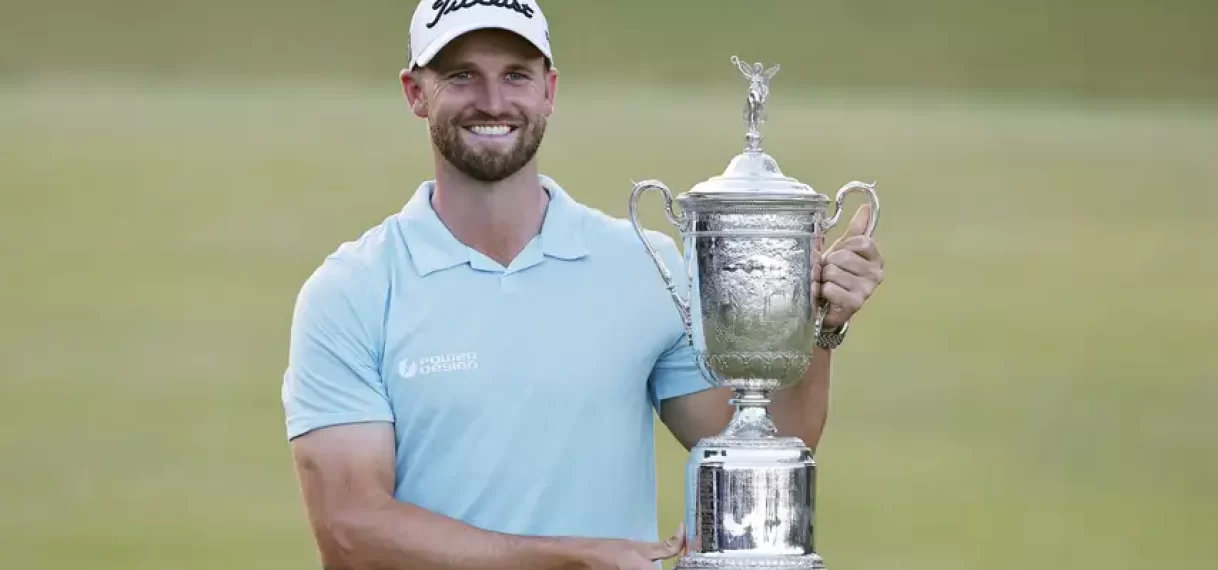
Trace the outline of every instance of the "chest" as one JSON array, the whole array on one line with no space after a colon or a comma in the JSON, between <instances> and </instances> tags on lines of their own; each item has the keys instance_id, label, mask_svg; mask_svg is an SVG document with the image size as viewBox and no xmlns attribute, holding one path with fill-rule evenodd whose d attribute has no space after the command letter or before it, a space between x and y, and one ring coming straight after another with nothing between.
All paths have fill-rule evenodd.
<instances>
[{"instance_id":1,"label":"chest","mask_svg":"<svg viewBox=\"0 0 1218 570\"><path fill-rule=\"evenodd\" d=\"M645 296L636 295L627 287L615 289L602 280L611 278L593 271L578 273L576 278L553 279L539 271L509 275L469 272L438 275L400 288L391 299L386 316L386 333L381 372L399 420L415 422L437 418L468 422L533 413L561 414L563 409L576 410L599 404L620 406L624 413L635 414L648 405L647 381L655 361L671 341L671 335Z\"/></svg>"}]
</instances>

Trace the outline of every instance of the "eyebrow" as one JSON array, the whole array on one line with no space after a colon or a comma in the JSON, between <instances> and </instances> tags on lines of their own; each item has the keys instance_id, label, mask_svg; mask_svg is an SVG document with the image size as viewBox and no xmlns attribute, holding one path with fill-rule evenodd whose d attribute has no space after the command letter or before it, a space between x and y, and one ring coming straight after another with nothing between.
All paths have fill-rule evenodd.
<instances>
[{"instance_id":1,"label":"eyebrow","mask_svg":"<svg viewBox=\"0 0 1218 570\"><path fill-rule=\"evenodd\" d=\"M471 70L475 67L473 62L465 60L452 60L454 61L438 62L433 66L434 71L441 74L445 74L460 70ZM505 71L512 72L520 72L533 73L532 67L525 63L511 63L505 65Z\"/></svg>"},{"instance_id":2,"label":"eyebrow","mask_svg":"<svg viewBox=\"0 0 1218 570\"><path fill-rule=\"evenodd\" d=\"M517 63L513 63L506 66L508 71L520 71L531 72L532 68L526 64Z\"/></svg>"}]
</instances>

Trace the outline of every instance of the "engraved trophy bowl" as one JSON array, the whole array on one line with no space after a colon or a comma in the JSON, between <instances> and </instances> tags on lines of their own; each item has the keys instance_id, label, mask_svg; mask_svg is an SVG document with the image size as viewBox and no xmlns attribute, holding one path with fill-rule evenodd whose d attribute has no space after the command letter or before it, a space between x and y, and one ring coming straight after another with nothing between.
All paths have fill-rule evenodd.
<instances>
[{"instance_id":1,"label":"engraved trophy bowl","mask_svg":"<svg viewBox=\"0 0 1218 570\"><path fill-rule=\"evenodd\" d=\"M814 251L821 246L825 233L840 221L843 201L851 192L865 193L872 209L867 235L874 233L880 208L873 184L852 181L839 189L833 200L783 173L776 160L762 149L759 127L764 123L769 81L779 69L746 64L733 56L732 61L750 83L744 113L747 126L744 151L730 160L725 171L676 196L658 179L635 183L629 202L631 223L669 292L682 319L697 362L709 384L733 390L735 414L723 433L700 441L691 454L686 473L686 519L690 551L678 562L677 569L824 568L813 544L815 466L810 449L796 437L779 437L767 409L772 392L799 383L809 368L826 309L813 278ZM638 200L652 189L664 198L666 218L680 231L685 260L680 277L687 282L688 299L680 296L672 273L648 241L638 219Z\"/></svg>"}]
</instances>

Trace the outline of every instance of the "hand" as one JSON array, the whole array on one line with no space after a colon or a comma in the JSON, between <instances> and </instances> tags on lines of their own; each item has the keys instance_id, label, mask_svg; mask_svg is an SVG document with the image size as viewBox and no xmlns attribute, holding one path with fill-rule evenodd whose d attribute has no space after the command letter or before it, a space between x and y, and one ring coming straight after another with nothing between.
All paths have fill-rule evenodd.
<instances>
[{"instance_id":1,"label":"hand","mask_svg":"<svg viewBox=\"0 0 1218 570\"><path fill-rule=\"evenodd\" d=\"M585 570L655 570L655 562L675 557L686 549L685 525L681 522L675 535L661 543L620 540L589 540L581 541L579 557Z\"/></svg>"},{"instance_id":2,"label":"hand","mask_svg":"<svg viewBox=\"0 0 1218 570\"><path fill-rule=\"evenodd\" d=\"M856 212L845 234L834 243L822 257L818 243L813 255L813 267L814 299L823 299L829 303L829 309L823 323L823 328L828 329L840 327L850 320L863 306L884 279L884 261L876 242L865 234L871 213L870 204L864 204Z\"/></svg>"}]
</instances>

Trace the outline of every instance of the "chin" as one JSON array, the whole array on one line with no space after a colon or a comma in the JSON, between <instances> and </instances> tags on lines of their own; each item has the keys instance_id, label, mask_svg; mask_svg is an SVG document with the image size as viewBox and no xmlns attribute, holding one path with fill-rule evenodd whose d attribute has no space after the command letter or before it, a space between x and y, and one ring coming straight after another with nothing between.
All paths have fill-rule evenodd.
<instances>
[{"instance_id":1,"label":"chin","mask_svg":"<svg viewBox=\"0 0 1218 570\"><path fill-rule=\"evenodd\" d=\"M470 178L479 182L488 184L501 182L519 173L519 170L511 172L501 171L472 170L468 169L462 169L463 173Z\"/></svg>"}]
</instances>

